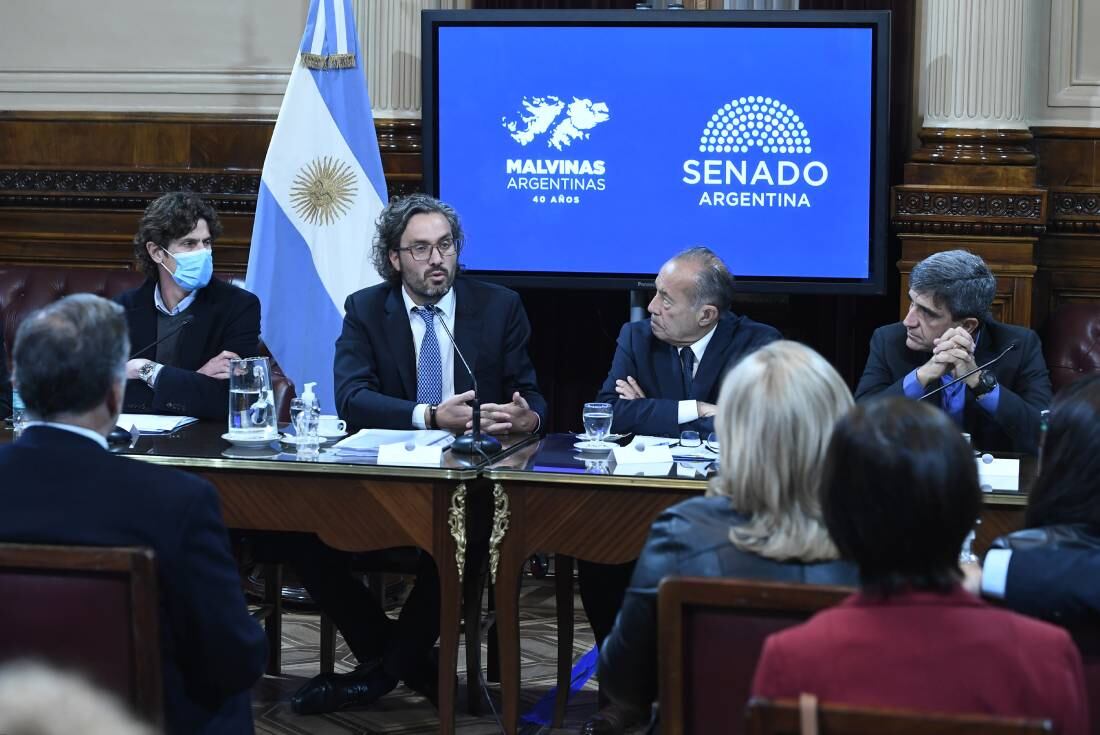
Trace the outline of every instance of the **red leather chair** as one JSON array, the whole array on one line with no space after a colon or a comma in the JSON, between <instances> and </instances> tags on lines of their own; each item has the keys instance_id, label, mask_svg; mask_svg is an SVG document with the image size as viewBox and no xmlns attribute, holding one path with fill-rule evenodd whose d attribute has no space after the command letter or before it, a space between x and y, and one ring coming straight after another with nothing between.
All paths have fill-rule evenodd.
<instances>
[{"instance_id":1,"label":"red leather chair","mask_svg":"<svg viewBox=\"0 0 1100 735\"><path fill-rule=\"evenodd\" d=\"M1086 375L1100 372L1100 304L1072 303L1059 307L1050 317L1044 330L1044 352L1053 388L1055 392Z\"/></svg>"},{"instance_id":2,"label":"red leather chair","mask_svg":"<svg viewBox=\"0 0 1100 735\"><path fill-rule=\"evenodd\" d=\"M26 315L61 298L74 293L91 293L107 298L113 298L124 291L140 286L145 278L143 274L136 271L30 266L6 266L0 269L0 325L9 354L18 326ZM272 357L271 362L272 382L280 422L289 422L290 401L296 396L294 386ZM240 285L239 274L217 273L217 277ZM260 345L261 355L271 357L270 353L261 341Z\"/></svg>"},{"instance_id":3,"label":"red leather chair","mask_svg":"<svg viewBox=\"0 0 1100 735\"><path fill-rule=\"evenodd\" d=\"M32 658L84 674L94 683L128 701L139 715L158 725L163 722L163 700L158 611L158 594L154 555L150 549L0 544L0 627L0 660Z\"/></svg>"},{"instance_id":4,"label":"red leather chair","mask_svg":"<svg viewBox=\"0 0 1100 735\"><path fill-rule=\"evenodd\" d=\"M746 732L744 714L759 656L766 636L807 620L813 613L836 604L856 590L850 588L750 581L721 578L668 578L663 580L658 591L659 653L659 691L661 730L666 735L683 735L687 733L718 733L737 734Z\"/></svg>"}]
</instances>

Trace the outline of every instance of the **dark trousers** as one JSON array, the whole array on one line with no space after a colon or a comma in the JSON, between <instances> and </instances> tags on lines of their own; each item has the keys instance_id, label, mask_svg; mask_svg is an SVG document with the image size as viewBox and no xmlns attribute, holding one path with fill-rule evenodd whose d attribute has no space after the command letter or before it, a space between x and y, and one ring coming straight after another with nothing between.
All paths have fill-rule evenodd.
<instances>
[{"instance_id":1,"label":"dark trousers","mask_svg":"<svg viewBox=\"0 0 1100 735\"><path fill-rule=\"evenodd\" d=\"M583 607L593 631L597 648L601 648L604 641L611 632L624 600L626 591L633 573L635 562L630 562L623 564L605 564L578 560L579 590ZM598 696L598 704L601 709L608 705L609 701L601 690Z\"/></svg>"},{"instance_id":2,"label":"dark trousers","mask_svg":"<svg viewBox=\"0 0 1100 735\"><path fill-rule=\"evenodd\" d=\"M341 632L349 647L361 664L380 658L387 673L397 679L405 680L423 668L439 635L441 608L438 571L430 554L418 550L415 565L416 580L396 622L386 615L382 605L352 572L353 562L358 568L385 567L386 552L354 554L333 549L313 536L302 540L293 566L310 595Z\"/></svg>"}]
</instances>

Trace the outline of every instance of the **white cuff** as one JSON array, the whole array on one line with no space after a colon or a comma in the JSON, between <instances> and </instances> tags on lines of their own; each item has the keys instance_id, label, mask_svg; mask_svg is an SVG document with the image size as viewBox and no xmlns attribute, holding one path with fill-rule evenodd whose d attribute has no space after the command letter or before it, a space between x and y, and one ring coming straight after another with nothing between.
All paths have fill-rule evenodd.
<instances>
[{"instance_id":1,"label":"white cuff","mask_svg":"<svg viewBox=\"0 0 1100 735\"><path fill-rule=\"evenodd\" d=\"M981 584L982 595L1002 600L1005 596L1008 569L1012 550L1008 549L992 549L987 552L983 566Z\"/></svg>"},{"instance_id":2,"label":"white cuff","mask_svg":"<svg viewBox=\"0 0 1100 735\"><path fill-rule=\"evenodd\" d=\"M699 413L698 402L695 400L682 400L678 402L678 413L677 424L691 423L699 418Z\"/></svg>"},{"instance_id":3,"label":"white cuff","mask_svg":"<svg viewBox=\"0 0 1100 735\"><path fill-rule=\"evenodd\" d=\"M425 420L425 415L428 404L417 404L414 408L411 421L412 425L415 429L423 429L427 428Z\"/></svg>"}]
</instances>

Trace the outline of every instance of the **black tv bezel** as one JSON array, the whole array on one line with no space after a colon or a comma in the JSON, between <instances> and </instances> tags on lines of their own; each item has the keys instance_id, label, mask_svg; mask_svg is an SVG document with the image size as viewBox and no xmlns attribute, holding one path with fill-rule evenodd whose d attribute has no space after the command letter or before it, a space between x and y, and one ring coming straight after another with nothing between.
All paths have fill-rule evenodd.
<instances>
[{"instance_id":1,"label":"black tv bezel","mask_svg":"<svg viewBox=\"0 0 1100 735\"><path fill-rule=\"evenodd\" d=\"M869 277L858 279L767 277L737 276L738 291L748 293L791 294L880 295L886 292L889 184L888 180L890 11L874 11L578 10L423 10L422 15L422 167L424 192L439 197L438 164L437 85L438 29L442 27L499 25L506 26L576 26L587 27L637 25L660 26L760 26L872 28L872 80L869 233ZM466 269L466 273L485 280L516 287L575 289L652 289L654 274L581 273L562 271L531 272ZM678 249L699 243L685 242L670 248L670 256Z\"/></svg>"}]
</instances>

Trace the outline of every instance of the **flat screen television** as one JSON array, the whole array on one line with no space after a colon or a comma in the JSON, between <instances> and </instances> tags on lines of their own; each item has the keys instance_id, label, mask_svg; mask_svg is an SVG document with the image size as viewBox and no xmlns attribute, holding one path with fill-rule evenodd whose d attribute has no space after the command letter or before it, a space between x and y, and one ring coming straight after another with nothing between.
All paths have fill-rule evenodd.
<instances>
[{"instance_id":1,"label":"flat screen television","mask_svg":"<svg viewBox=\"0 0 1100 735\"><path fill-rule=\"evenodd\" d=\"M423 154L425 190L454 205L462 220L468 244L460 259L470 274L511 285L574 288L646 288L669 255L697 244L712 248L726 261L744 291L799 293L882 293L885 284L887 223L888 12L636 11L424 11L423 16Z\"/></svg>"}]
</instances>

